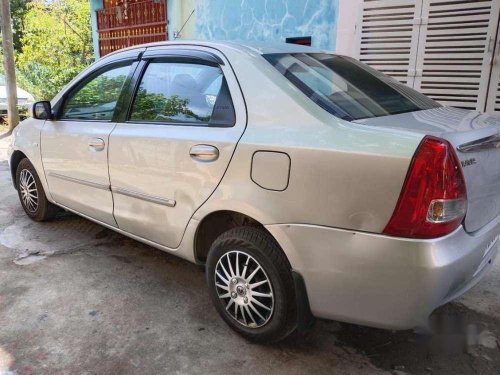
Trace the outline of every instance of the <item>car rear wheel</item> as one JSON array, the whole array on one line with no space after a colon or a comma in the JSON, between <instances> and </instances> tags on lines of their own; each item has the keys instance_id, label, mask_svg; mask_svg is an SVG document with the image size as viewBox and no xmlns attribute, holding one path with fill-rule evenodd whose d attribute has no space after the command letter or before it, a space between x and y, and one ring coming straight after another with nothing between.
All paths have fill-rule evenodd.
<instances>
[{"instance_id":1,"label":"car rear wheel","mask_svg":"<svg viewBox=\"0 0 500 375\"><path fill-rule=\"evenodd\" d=\"M211 298L219 314L231 328L246 338L256 342L275 342L284 338L296 328L297 321L294 284L290 265L285 255L277 243L268 233L261 229L252 227L240 227L229 230L218 237L211 247L207 261L207 280Z\"/></svg>"},{"instance_id":2,"label":"car rear wheel","mask_svg":"<svg viewBox=\"0 0 500 375\"><path fill-rule=\"evenodd\" d=\"M58 207L51 203L47 199L40 180L33 166L27 158L24 158L19 164L16 171L16 184L20 201L23 208L27 215L32 219L36 221L45 221L53 219L56 215L58 211Z\"/></svg>"}]
</instances>

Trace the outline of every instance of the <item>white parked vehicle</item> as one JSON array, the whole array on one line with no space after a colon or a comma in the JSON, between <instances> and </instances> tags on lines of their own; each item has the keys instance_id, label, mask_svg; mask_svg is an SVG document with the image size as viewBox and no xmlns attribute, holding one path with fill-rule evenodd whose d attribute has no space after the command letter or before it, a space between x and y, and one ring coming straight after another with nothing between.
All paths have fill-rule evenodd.
<instances>
[{"instance_id":1,"label":"white parked vehicle","mask_svg":"<svg viewBox=\"0 0 500 375\"><path fill-rule=\"evenodd\" d=\"M50 102L35 103L33 116L16 128L10 151L10 169L24 210L34 221L50 220L61 207L152 246L206 266L209 291L218 313L233 329L248 338L259 342L280 340L313 316L391 329L405 329L425 326L432 310L469 290L488 271L498 251L500 228L500 118L462 109L441 107L438 103L353 59L302 46L179 41L159 43L125 49L106 56L84 71Z\"/></svg>"},{"instance_id":2,"label":"white parked vehicle","mask_svg":"<svg viewBox=\"0 0 500 375\"><path fill-rule=\"evenodd\" d=\"M22 111L26 111L35 101L33 95L18 87L17 86L18 109ZM6 86L5 77L2 75L0 75L0 116L7 116L7 101Z\"/></svg>"}]
</instances>

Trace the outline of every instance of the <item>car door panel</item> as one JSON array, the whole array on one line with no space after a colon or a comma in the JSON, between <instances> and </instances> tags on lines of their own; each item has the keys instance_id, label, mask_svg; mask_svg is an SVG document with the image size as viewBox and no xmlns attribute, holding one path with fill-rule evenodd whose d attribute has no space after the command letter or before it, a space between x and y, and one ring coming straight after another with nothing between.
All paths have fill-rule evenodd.
<instances>
[{"instance_id":1,"label":"car door panel","mask_svg":"<svg viewBox=\"0 0 500 375\"><path fill-rule=\"evenodd\" d=\"M113 207L112 196L110 191L106 148L98 152L89 145L97 139L102 139L106 146L109 135L115 124L111 123L99 123L59 121L46 121L42 133L42 158L48 184L52 196L56 203L63 205L110 225L116 226L112 213Z\"/></svg>"},{"instance_id":2,"label":"car door panel","mask_svg":"<svg viewBox=\"0 0 500 375\"><path fill-rule=\"evenodd\" d=\"M114 215L120 229L145 238L167 247L175 248L180 244L185 228L194 213L213 192L222 178L234 152L237 143L242 134L246 124L244 103L235 78L230 67L221 67L229 89L236 114L235 124L231 127L216 127L166 123L144 123L133 120L117 124L110 136L109 161L110 180L114 199Z\"/></svg>"},{"instance_id":3,"label":"car door panel","mask_svg":"<svg viewBox=\"0 0 500 375\"><path fill-rule=\"evenodd\" d=\"M169 247L176 247L180 242L184 229L193 213L211 194L222 177L233 153L235 144L240 135L238 129L209 128L163 125L128 124L118 124L112 133L109 153L111 182L115 205L114 214L120 229L140 236ZM219 150L219 158L212 162L202 162L194 160L189 153L193 146L207 143L214 146Z\"/></svg>"},{"instance_id":4,"label":"car door panel","mask_svg":"<svg viewBox=\"0 0 500 375\"><path fill-rule=\"evenodd\" d=\"M132 70L133 61L125 61L105 66L88 74L75 84L61 100L60 113L55 113L55 119L46 121L41 131L41 152L44 169L51 196L56 203L86 215L109 225L116 226L113 214L113 201L109 179L107 149L110 134L116 123L113 119L114 110L126 81Z\"/></svg>"}]
</instances>

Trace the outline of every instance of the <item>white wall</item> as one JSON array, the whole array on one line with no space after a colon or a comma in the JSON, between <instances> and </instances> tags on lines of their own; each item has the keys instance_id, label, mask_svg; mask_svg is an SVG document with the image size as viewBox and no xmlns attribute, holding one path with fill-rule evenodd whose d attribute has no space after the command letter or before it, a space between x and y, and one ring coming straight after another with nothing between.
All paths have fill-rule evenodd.
<instances>
[{"instance_id":1,"label":"white wall","mask_svg":"<svg viewBox=\"0 0 500 375\"><path fill-rule=\"evenodd\" d=\"M362 4L364 0L339 0L339 9L337 25L336 53L354 57L356 53L356 25L359 19Z\"/></svg>"}]
</instances>

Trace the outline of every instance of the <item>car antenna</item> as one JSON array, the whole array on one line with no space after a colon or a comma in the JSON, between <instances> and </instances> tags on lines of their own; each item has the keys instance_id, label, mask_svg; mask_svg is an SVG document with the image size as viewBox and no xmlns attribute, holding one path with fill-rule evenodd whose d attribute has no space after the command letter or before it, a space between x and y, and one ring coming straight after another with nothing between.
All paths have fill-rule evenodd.
<instances>
[{"instance_id":1,"label":"car antenna","mask_svg":"<svg viewBox=\"0 0 500 375\"><path fill-rule=\"evenodd\" d=\"M180 37L182 31L185 26L195 11L195 9L194 8L184 23L181 28L178 32L174 34L174 40L175 40L179 37Z\"/></svg>"}]
</instances>

